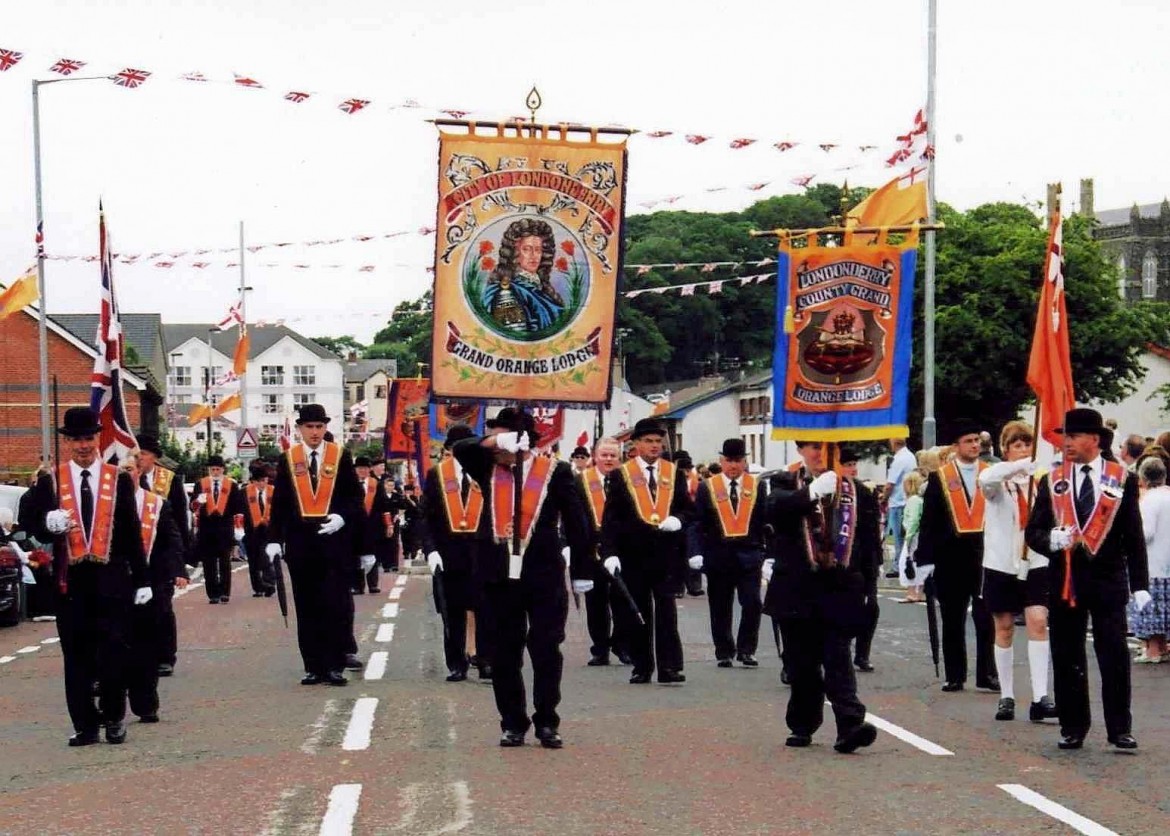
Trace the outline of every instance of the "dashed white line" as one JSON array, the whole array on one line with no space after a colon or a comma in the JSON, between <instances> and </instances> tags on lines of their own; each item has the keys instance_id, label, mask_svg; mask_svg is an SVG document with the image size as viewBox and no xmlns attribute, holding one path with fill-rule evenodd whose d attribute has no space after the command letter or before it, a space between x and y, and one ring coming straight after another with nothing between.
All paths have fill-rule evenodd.
<instances>
[{"instance_id":1,"label":"dashed white line","mask_svg":"<svg viewBox=\"0 0 1170 836\"><path fill-rule=\"evenodd\" d=\"M395 601L399 599L403 592L403 587L399 586L395 586L390 589L389 598L391 601Z\"/></svg>"},{"instance_id":2,"label":"dashed white line","mask_svg":"<svg viewBox=\"0 0 1170 836\"><path fill-rule=\"evenodd\" d=\"M399 603L388 603L383 606L381 616L388 619L395 618L398 616L399 610Z\"/></svg>"},{"instance_id":3,"label":"dashed white line","mask_svg":"<svg viewBox=\"0 0 1170 836\"><path fill-rule=\"evenodd\" d=\"M370 745L372 729L379 698L369 697L363 697L356 700L342 743L342 749L346 751L359 751L367 749Z\"/></svg>"},{"instance_id":4,"label":"dashed white line","mask_svg":"<svg viewBox=\"0 0 1170 836\"><path fill-rule=\"evenodd\" d=\"M59 643L61 639L58 637L49 637L42 640L41 643L43 645Z\"/></svg>"},{"instance_id":5,"label":"dashed white line","mask_svg":"<svg viewBox=\"0 0 1170 836\"><path fill-rule=\"evenodd\" d=\"M375 642L383 643L392 641L394 634L395 625L392 623L383 623L379 625L375 638Z\"/></svg>"},{"instance_id":6,"label":"dashed white line","mask_svg":"<svg viewBox=\"0 0 1170 836\"><path fill-rule=\"evenodd\" d=\"M405 586L408 580L408 576L403 574L399 574L395 582L395 587L400 587Z\"/></svg>"},{"instance_id":7,"label":"dashed white line","mask_svg":"<svg viewBox=\"0 0 1170 836\"><path fill-rule=\"evenodd\" d=\"M0 658L0 664L6 664L16 660L18 658L15 656L4 656Z\"/></svg>"},{"instance_id":8,"label":"dashed white line","mask_svg":"<svg viewBox=\"0 0 1170 836\"><path fill-rule=\"evenodd\" d=\"M28 646L18 649L15 653L22 654L27 654L35 652L40 650L40 645L34 645L32 646Z\"/></svg>"},{"instance_id":9,"label":"dashed white line","mask_svg":"<svg viewBox=\"0 0 1170 836\"><path fill-rule=\"evenodd\" d=\"M898 738L920 750L928 754L938 756L950 756L954 753L903 728L867 712L866 720L878 728Z\"/></svg>"},{"instance_id":10,"label":"dashed white line","mask_svg":"<svg viewBox=\"0 0 1170 836\"><path fill-rule=\"evenodd\" d=\"M319 836L349 836L352 832L362 790L362 784L340 784L334 786L331 790L327 809L319 830Z\"/></svg>"},{"instance_id":11,"label":"dashed white line","mask_svg":"<svg viewBox=\"0 0 1170 836\"><path fill-rule=\"evenodd\" d=\"M1068 825L1078 832L1090 836L1118 836L1117 833L1075 812L1020 784L999 784L998 787L1022 802Z\"/></svg>"},{"instance_id":12,"label":"dashed white line","mask_svg":"<svg viewBox=\"0 0 1170 836\"><path fill-rule=\"evenodd\" d=\"M364 680L379 680L384 676L388 660L388 652L384 651L374 651L370 656L366 664L363 675Z\"/></svg>"}]
</instances>

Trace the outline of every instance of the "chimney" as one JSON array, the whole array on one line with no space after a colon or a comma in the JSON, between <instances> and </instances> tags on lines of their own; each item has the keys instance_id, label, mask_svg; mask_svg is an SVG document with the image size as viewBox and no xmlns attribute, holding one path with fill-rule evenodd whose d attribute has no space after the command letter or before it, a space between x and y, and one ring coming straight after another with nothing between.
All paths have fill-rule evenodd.
<instances>
[{"instance_id":1,"label":"chimney","mask_svg":"<svg viewBox=\"0 0 1170 836\"><path fill-rule=\"evenodd\" d=\"M1080 179L1080 214L1084 217L1093 220L1095 219L1094 196L1094 182L1092 178Z\"/></svg>"},{"instance_id":2,"label":"chimney","mask_svg":"<svg viewBox=\"0 0 1170 836\"><path fill-rule=\"evenodd\" d=\"M348 354L346 359L348 363L354 364L357 362L358 358L356 351L351 350Z\"/></svg>"},{"instance_id":3,"label":"chimney","mask_svg":"<svg viewBox=\"0 0 1170 836\"><path fill-rule=\"evenodd\" d=\"M1056 210L1060 207L1061 197L1061 183L1047 184L1047 210L1046 214L1047 218L1051 218Z\"/></svg>"}]
</instances>

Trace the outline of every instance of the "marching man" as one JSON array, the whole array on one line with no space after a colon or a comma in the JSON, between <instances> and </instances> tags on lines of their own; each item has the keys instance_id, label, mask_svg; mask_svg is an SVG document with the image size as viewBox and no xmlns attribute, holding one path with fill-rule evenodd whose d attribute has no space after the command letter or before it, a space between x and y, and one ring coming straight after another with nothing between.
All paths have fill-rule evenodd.
<instances>
[{"instance_id":1,"label":"marching man","mask_svg":"<svg viewBox=\"0 0 1170 836\"><path fill-rule=\"evenodd\" d=\"M234 542L243 540L245 529L235 527L236 515L245 516L247 509L242 491L233 479L225 476L224 459L218 455L210 455L207 460L208 474L198 482L190 507L197 519L196 555L203 562L206 591L210 604L229 603L231 591L231 554Z\"/></svg>"},{"instance_id":2,"label":"marching man","mask_svg":"<svg viewBox=\"0 0 1170 836\"><path fill-rule=\"evenodd\" d=\"M611 649L622 664L631 664L632 660L628 652L629 623L633 620L625 602L613 600L613 591L607 571L594 571L595 586L584 595L588 630L591 641L591 657L587 666L604 666L610 664ZM610 477L621 464L621 446L614 438L603 438L596 444L593 457L595 465L582 469L578 475L584 493L593 533L590 557L597 562L597 544L603 519L606 499L611 488ZM594 568L601 569L600 562Z\"/></svg>"},{"instance_id":3,"label":"marching man","mask_svg":"<svg viewBox=\"0 0 1170 836\"><path fill-rule=\"evenodd\" d=\"M250 468L250 479L245 489L245 496L248 512L244 518L244 545L249 568L249 573L254 597L272 596L275 592L275 580L272 564L266 552L268 540L268 529L271 516L273 488L269 481L268 466L261 462L253 462Z\"/></svg>"}]
</instances>

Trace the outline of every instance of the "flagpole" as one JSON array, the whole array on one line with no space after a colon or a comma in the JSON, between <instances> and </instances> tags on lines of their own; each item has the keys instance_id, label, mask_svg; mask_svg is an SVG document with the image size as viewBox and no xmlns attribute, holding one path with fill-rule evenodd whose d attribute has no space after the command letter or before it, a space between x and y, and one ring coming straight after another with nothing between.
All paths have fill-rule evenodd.
<instances>
[{"instance_id":1,"label":"flagpole","mask_svg":"<svg viewBox=\"0 0 1170 836\"><path fill-rule=\"evenodd\" d=\"M41 440L41 464L50 463L49 380L48 365L47 310L45 282L45 251L43 243L43 221L42 176L40 144L39 81L33 79L32 86L35 205L36 227L40 240L37 247L37 275L40 313L38 325ZM59 463L53 458L53 465Z\"/></svg>"},{"instance_id":2,"label":"flagpole","mask_svg":"<svg viewBox=\"0 0 1170 836\"><path fill-rule=\"evenodd\" d=\"M933 447L936 441L935 396L935 296L936 234L929 226L936 225L935 166L935 137L937 30L937 0L928 0L928 47L927 96L925 117L927 124L927 146L929 153L927 160L927 210L928 228L925 233L924 272L924 305L925 311L923 368L924 378L924 412L922 430L922 445L924 449Z\"/></svg>"},{"instance_id":3,"label":"flagpole","mask_svg":"<svg viewBox=\"0 0 1170 836\"><path fill-rule=\"evenodd\" d=\"M239 223L239 273L240 310L241 322L240 327L241 337L246 331L246 292L251 289L246 286L245 266L244 223L241 219ZM239 380L239 390L242 428L246 429L250 426L248 414L247 389L247 357L245 357L245 369Z\"/></svg>"},{"instance_id":4,"label":"flagpole","mask_svg":"<svg viewBox=\"0 0 1170 836\"><path fill-rule=\"evenodd\" d=\"M207 408L206 427L206 448L208 457L212 456L212 416L214 411L210 394L212 381L213 353L212 337L216 329L209 327L207 340L208 356L208 362L205 371L205 404Z\"/></svg>"}]
</instances>

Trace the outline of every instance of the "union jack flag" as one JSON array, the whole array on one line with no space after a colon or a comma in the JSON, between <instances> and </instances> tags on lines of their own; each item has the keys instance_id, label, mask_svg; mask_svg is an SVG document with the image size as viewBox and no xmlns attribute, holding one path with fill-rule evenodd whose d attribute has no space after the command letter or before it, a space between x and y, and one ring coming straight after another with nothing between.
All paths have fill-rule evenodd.
<instances>
[{"instance_id":1,"label":"union jack flag","mask_svg":"<svg viewBox=\"0 0 1170 836\"><path fill-rule=\"evenodd\" d=\"M86 65L85 61L63 58L50 67L50 71L59 74L63 76L67 76L79 70Z\"/></svg>"},{"instance_id":2,"label":"union jack flag","mask_svg":"<svg viewBox=\"0 0 1170 836\"><path fill-rule=\"evenodd\" d=\"M19 62L24 57L23 53L17 51L5 49L0 49L0 72L9 70Z\"/></svg>"},{"instance_id":3,"label":"union jack flag","mask_svg":"<svg viewBox=\"0 0 1170 836\"><path fill-rule=\"evenodd\" d=\"M301 103L308 99L311 94L306 92L291 91L285 94L284 99L296 103Z\"/></svg>"},{"instance_id":4,"label":"union jack flag","mask_svg":"<svg viewBox=\"0 0 1170 836\"><path fill-rule=\"evenodd\" d=\"M234 74L234 83L239 86L253 88L263 88L262 84L256 80L249 77Z\"/></svg>"},{"instance_id":5,"label":"union jack flag","mask_svg":"<svg viewBox=\"0 0 1170 836\"><path fill-rule=\"evenodd\" d=\"M136 88L143 84L151 74L151 72L143 70L131 68L126 68L111 76L111 80L117 85L131 89Z\"/></svg>"},{"instance_id":6,"label":"union jack flag","mask_svg":"<svg viewBox=\"0 0 1170 836\"><path fill-rule=\"evenodd\" d=\"M241 310L242 302L236 302L229 310L226 316L216 326L217 330L222 331L226 330L234 324L243 325L244 322Z\"/></svg>"},{"instance_id":7,"label":"union jack flag","mask_svg":"<svg viewBox=\"0 0 1170 836\"><path fill-rule=\"evenodd\" d=\"M346 100L339 105L339 109L348 114L354 114L366 107L370 102L367 100L352 98Z\"/></svg>"},{"instance_id":8,"label":"union jack flag","mask_svg":"<svg viewBox=\"0 0 1170 836\"><path fill-rule=\"evenodd\" d=\"M773 144L775 148L782 152L789 150L795 147L798 143L787 141L782 141Z\"/></svg>"},{"instance_id":9,"label":"union jack flag","mask_svg":"<svg viewBox=\"0 0 1170 836\"><path fill-rule=\"evenodd\" d=\"M99 205L99 246L101 266L101 305L99 327L96 336L96 354L91 381L91 408L100 418L101 430L98 449L103 460L120 459L138 445L131 429L122 395L120 378L123 358L124 344L112 274L112 260L104 214Z\"/></svg>"},{"instance_id":10,"label":"union jack flag","mask_svg":"<svg viewBox=\"0 0 1170 836\"><path fill-rule=\"evenodd\" d=\"M695 134L691 134L684 137L689 144L699 145L707 141L711 137Z\"/></svg>"},{"instance_id":11,"label":"union jack flag","mask_svg":"<svg viewBox=\"0 0 1170 836\"><path fill-rule=\"evenodd\" d=\"M44 244L43 221L38 223L35 237L35 241L37 249L37 255L38 259L42 259L46 257Z\"/></svg>"},{"instance_id":12,"label":"union jack flag","mask_svg":"<svg viewBox=\"0 0 1170 836\"><path fill-rule=\"evenodd\" d=\"M756 139L746 138L739 138L731 140L730 144L730 149L741 149L747 147L756 142Z\"/></svg>"},{"instance_id":13,"label":"union jack flag","mask_svg":"<svg viewBox=\"0 0 1170 836\"><path fill-rule=\"evenodd\" d=\"M453 109L446 109L441 111L441 112L450 116L455 119L461 119L468 115L468 111Z\"/></svg>"},{"instance_id":14,"label":"union jack flag","mask_svg":"<svg viewBox=\"0 0 1170 836\"><path fill-rule=\"evenodd\" d=\"M672 135L673 131L663 130L657 130L646 133L646 135L651 138L662 138L667 137Z\"/></svg>"},{"instance_id":15,"label":"union jack flag","mask_svg":"<svg viewBox=\"0 0 1170 836\"><path fill-rule=\"evenodd\" d=\"M803 175L801 176L795 177L790 180L792 184L802 188L809 186L816 175Z\"/></svg>"}]
</instances>

